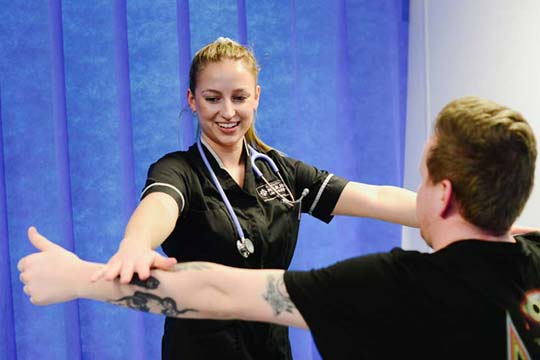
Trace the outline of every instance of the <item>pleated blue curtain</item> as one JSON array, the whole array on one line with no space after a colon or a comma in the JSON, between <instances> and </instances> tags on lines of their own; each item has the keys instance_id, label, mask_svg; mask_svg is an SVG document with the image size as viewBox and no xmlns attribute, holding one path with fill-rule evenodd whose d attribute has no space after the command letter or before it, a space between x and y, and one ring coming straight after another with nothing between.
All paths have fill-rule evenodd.
<instances>
[{"instance_id":1,"label":"pleated blue curtain","mask_svg":"<svg viewBox=\"0 0 540 360\"><path fill-rule=\"evenodd\" d=\"M17 260L33 251L26 239L26 227L36 225L44 234L86 259L104 262L115 252L130 214L136 205L149 164L167 152L187 148L194 140L194 121L184 110L190 59L198 48L220 36L228 36L252 47L260 63L261 102L257 116L257 131L264 141L289 155L341 176L368 183L401 185L402 177L405 112L408 18L408 0L356 1L335 0L283 1L214 0L140 1L111 0L77 1L57 0L28 2L0 0L0 237L0 324L0 359L159 359L163 318L84 300L42 308L31 305L22 291L16 268ZM368 219L337 218L328 226L305 215L292 268L301 269L323 266L343 258L391 248L400 244L400 227ZM320 358L307 331L291 330L295 360Z\"/></svg>"}]
</instances>

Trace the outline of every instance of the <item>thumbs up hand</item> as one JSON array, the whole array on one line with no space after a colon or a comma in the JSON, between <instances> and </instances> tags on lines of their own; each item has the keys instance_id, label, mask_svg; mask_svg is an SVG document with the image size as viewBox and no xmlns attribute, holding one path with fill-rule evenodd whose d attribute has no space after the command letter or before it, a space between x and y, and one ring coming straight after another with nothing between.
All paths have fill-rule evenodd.
<instances>
[{"instance_id":1,"label":"thumbs up hand","mask_svg":"<svg viewBox=\"0 0 540 360\"><path fill-rule=\"evenodd\" d=\"M36 305L45 305L72 300L78 296L77 291L78 287L83 280L78 276L83 263L75 254L50 241L39 233L33 226L28 229L28 238L35 248L40 251L29 255L21 259L18 264L18 269L20 272L20 279L24 286L23 290L29 297L31 302Z\"/></svg>"}]
</instances>

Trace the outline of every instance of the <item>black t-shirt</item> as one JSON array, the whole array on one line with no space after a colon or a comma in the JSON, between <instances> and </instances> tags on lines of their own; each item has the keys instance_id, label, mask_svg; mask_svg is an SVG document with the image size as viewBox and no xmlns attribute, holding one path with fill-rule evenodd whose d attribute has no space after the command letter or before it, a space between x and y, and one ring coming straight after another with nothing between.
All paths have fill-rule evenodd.
<instances>
[{"instance_id":1,"label":"black t-shirt","mask_svg":"<svg viewBox=\"0 0 540 360\"><path fill-rule=\"evenodd\" d=\"M301 211L309 213L327 223L332 219L331 214L347 181L334 175L285 156L274 150L266 154L275 162L285 183L281 182L265 161L257 160L256 164L271 186L254 176L248 150L244 149L243 155L246 160L244 186L240 187L222 166L219 159L209 147L203 147L206 155L238 218L245 236L253 242L256 251L247 258L241 257L236 246L238 235L221 197L213 184L196 146L192 145L188 151L169 153L151 166L142 197L157 191L169 194L176 200L181 212L174 230L162 246L165 253L182 261L209 261L241 268L287 268L292 258L298 234L300 204L296 202L294 208L288 207L274 191L290 199L285 185L289 188L295 199L299 198L306 187L310 191L301 203ZM164 358L199 359L290 359L290 350L286 328L274 325L237 321L192 320L167 318L163 343Z\"/></svg>"},{"instance_id":2,"label":"black t-shirt","mask_svg":"<svg viewBox=\"0 0 540 360\"><path fill-rule=\"evenodd\" d=\"M353 258L323 269L306 272L286 272L284 279L290 296L311 330L323 359L540 359L540 233L532 233L525 236L516 237L517 243L500 243L475 240L462 240L431 254L395 249L390 252Z\"/></svg>"}]
</instances>

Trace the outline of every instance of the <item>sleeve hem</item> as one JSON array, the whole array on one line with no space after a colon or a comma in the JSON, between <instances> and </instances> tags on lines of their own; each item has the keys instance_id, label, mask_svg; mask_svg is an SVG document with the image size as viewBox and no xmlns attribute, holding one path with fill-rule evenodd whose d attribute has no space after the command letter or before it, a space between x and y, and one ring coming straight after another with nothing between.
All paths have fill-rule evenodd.
<instances>
[{"instance_id":1,"label":"sleeve hem","mask_svg":"<svg viewBox=\"0 0 540 360\"><path fill-rule=\"evenodd\" d=\"M185 198L180 190L172 185L165 183L156 182L151 184L144 188L141 193L140 200L141 200L146 196L151 193L156 192L162 192L167 194L173 197L177 203L179 207L179 213L183 212L185 205Z\"/></svg>"},{"instance_id":2,"label":"sleeve hem","mask_svg":"<svg viewBox=\"0 0 540 360\"><path fill-rule=\"evenodd\" d=\"M312 205L309 210L309 214L327 223L328 223L333 219L333 215L331 213L335 207L340 196L344 188L349 181L333 174L329 174L321 186Z\"/></svg>"}]
</instances>

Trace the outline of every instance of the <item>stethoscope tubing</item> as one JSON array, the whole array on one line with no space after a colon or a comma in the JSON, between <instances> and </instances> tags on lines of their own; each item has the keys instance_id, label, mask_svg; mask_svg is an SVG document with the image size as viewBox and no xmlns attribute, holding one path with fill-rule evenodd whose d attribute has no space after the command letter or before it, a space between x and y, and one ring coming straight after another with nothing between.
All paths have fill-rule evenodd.
<instances>
[{"instance_id":1,"label":"stethoscope tubing","mask_svg":"<svg viewBox=\"0 0 540 360\"><path fill-rule=\"evenodd\" d=\"M274 161L268 156L258 152L248 144L247 146L249 150L250 154L252 168L257 177L262 179L269 188L288 206L293 207L296 202L300 202L300 206L298 216L300 220L301 208L301 200L310 192L307 188L303 190L301 197L297 200L294 200L294 197L282 177ZM240 254L246 258L255 251L252 241L246 238L239 221L228 199L203 150L200 136L197 143L198 150L214 184L218 191L224 203L238 235L237 247ZM272 170L279 178L291 199L290 200L283 196L275 186L269 183L255 163L259 159L265 161L270 166Z\"/></svg>"},{"instance_id":2,"label":"stethoscope tubing","mask_svg":"<svg viewBox=\"0 0 540 360\"><path fill-rule=\"evenodd\" d=\"M212 181L216 187L222 199L233 222L238 235L241 241L245 240L245 236L238 219L230 203L211 166L202 148L201 142L200 138L197 142L198 149L201 155L203 161L208 170L211 177Z\"/></svg>"}]
</instances>

